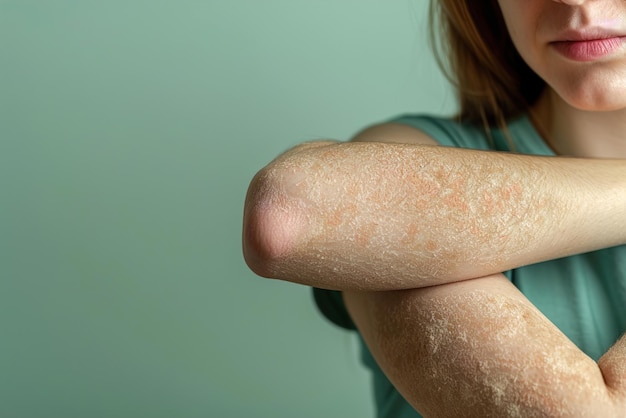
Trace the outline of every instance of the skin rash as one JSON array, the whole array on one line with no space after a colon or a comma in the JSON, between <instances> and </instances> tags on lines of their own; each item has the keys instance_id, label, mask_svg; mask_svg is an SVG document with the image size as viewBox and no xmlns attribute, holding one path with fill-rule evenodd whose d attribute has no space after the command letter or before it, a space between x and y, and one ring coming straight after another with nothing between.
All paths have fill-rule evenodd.
<instances>
[{"instance_id":1,"label":"skin rash","mask_svg":"<svg viewBox=\"0 0 626 418\"><path fill-rule=\"evenodd\" d=\"M600 360L600 366L584 354L518 292L507 279L500 275L486 278L410 291L372 292L356 292L346 299L348 307L378 363L405 398L425 416L486 417L619 417L625 412L624 393L624 358L626 339L621 341ZM443 411L440 405L448 405Z\"/></svg>"},{"instance_id":2,"label":"skin rash","mask_svg":"<svg viewBox=\"0 0 626 418\"><path fill-rule=\"evenodd\" d=\"M389 146L375 143L321 143L300 146L281 156L258 174L250 188L246 209L247 258L263 275L323 287L341 289L350 314L381 368L408 402L424 416L511 417L626 417L626 338L622 338L596 364L545 318L506 278L493 272L506 270L505 266L539 261L539 256L554 258L624 241L618 219L623 219L626 191L619 181L626 173L622 161L527 157L410 144Z\"/></svg>"},{"instance_id":3,"label":"skin rash","mask_svg":"<svg viewBox=\"0 0 626 418\"><path fill-rule=\"evenodd\" d=\"M616 53L589 66L565 59L552 48L551 42L567 40L573 31L588 37L609 23L613 31L624 32L625 2L616 0L594 1L498 0L517 51L549 87L534 109L538 121L555 152L584 158L578 159L519 156L423 146L424 136L403 128L386 126L359 136L358 140L406 143L402 145L317 143L301 145L280 156L257 175L249 191L244 222L244 254L251 268L260 275L324 288L341 290L350 314L380 366L406 400L426 417L626 417L626 338L622 337L596 364L560 332L499 272L528 264L626 243L626 204L625 165L623 161L588 159L626 157L624 142L624 55Z\"/></svg>"},{"instance_id":4,"label":"skin rash","mask_svg":"<svg viewBox=\"0 0 626 418\"><path fill-rule=\"evenodd\" d=\"M407 144L353 143L317 142L298 147L279 157L255 177L250 188L244 225L246 260L259 275L330 289L380 290L421 287L484 276L526 264L617 243L625 238L611 223L615 212L626 205L625 186L603 180L607 170L622 176L626 170L619 162L607 160L560 159L557 165L551 157L535 157ZM606 230L600 238L581 240L581 236L595 234L598 227ZM598 194L598 184L616 193Z\"/></svg>"}]
</instances>

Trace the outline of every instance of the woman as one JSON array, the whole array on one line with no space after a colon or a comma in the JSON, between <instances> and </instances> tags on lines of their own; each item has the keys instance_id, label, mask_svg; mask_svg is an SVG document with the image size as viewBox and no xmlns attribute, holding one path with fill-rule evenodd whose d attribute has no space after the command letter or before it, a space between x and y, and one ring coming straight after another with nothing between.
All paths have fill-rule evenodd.
<instances>
[{"instance_id":1,"label":"woman","mask_svg":"<svg viewBox=\"0 0 626 418\"><path fill-rule=\"evenodd\" d=\"M322 141L300 145L275 159L252 180L246 202L244 221L244 254L249 265L257 274L317 287L316 300L326 315L345 328L356 328L364 342L364 360L374 373L379 416L561 416L626 417L626 338L620 338L626 329L626 154L626 2L619 0L496 0L478 3L472 0L433 0L431 6L441 21L442 41L449 57L449 69L458 88L461 112L455 120L425 116L406 116L364 130L348 143Z\"/></svg>"}]
</instances>

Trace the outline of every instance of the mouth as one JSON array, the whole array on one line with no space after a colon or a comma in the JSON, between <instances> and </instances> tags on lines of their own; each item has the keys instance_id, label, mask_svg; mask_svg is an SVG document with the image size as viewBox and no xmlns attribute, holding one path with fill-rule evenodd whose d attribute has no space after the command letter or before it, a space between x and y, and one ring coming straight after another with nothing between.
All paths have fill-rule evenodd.
<instances>
[{"instance_id":1,"label":"mouth","mask_svg":"<svg viewBox=\"0 0 626 418\"><path fill-rule=\"evenodd\" d=\"M585 62L598 60L609 56L624 46L626 42L626 36L616 33L595 29L594 30L578 31L569 31L560 35L556 41L550 42L550 44L555 50L568 59L575 61Z\"/></svg>"}]
</instances>

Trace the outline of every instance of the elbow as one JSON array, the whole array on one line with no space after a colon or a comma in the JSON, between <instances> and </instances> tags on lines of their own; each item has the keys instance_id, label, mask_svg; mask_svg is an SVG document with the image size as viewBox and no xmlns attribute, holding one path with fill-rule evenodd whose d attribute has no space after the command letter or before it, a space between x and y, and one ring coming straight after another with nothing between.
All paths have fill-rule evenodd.
<instances>
[{"instance_id":1,"label":"elbow","mask_svg":"<svg viewBox=\"0 0 626 418\"><path fill-rule=\"evenodd\" d=\"M257 275L268 278L282 278L281 273L290 256L293 252L296 240L301 229L299 203L288 195L285 182L289 180L287 174L278 172L274 169L267 168L260 171L253 179L250 184L245 201L243 222L242 241L243 256L248 267Z\"/></svg>"},{"instance_id":2,"label":"elbow","mask_svg":"<svg viewBox=\"0 0 626 418\"><path fill-rule=\"evenodd\" d=\"M598 361L598 366L602 375L610 400L621 410L621 416L626 416L626 337L621 337L615 345L608 350Z\"/></svg>"}]
</instances>

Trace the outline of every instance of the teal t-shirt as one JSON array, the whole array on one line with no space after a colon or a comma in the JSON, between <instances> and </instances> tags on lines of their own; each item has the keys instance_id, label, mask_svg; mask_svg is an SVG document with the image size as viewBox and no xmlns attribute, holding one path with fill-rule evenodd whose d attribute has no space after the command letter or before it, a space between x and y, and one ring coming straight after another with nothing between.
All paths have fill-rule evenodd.
<instances>
[{"instance_id":1,"label":"teal t-shirt","mask_svg":"<svg viewBox=\"0 0 626 418\"><path fill-rule=\"evenodd\" d=\"M626 331L626 246L621 246L535 264L504 272L507 276L525 296L586 354L596 360ZM424 132L443 146L511 152L538 155L555 155L538 134L528 118L524 116L508 123L508 136L498 129L493 129L488 137L483 129L473 125L463 124L450 119L421 115L407 115L391 120L391 122L409 125ZM372 371L377 415L381 417L416 418L421 417L393 387L377 365L367 347L361 339L363 363ZM318 307L327 318L341 327L354 330L354 326L344 306L339 292L314 289L315 300Z\"/></svg>"}]
</instances>

